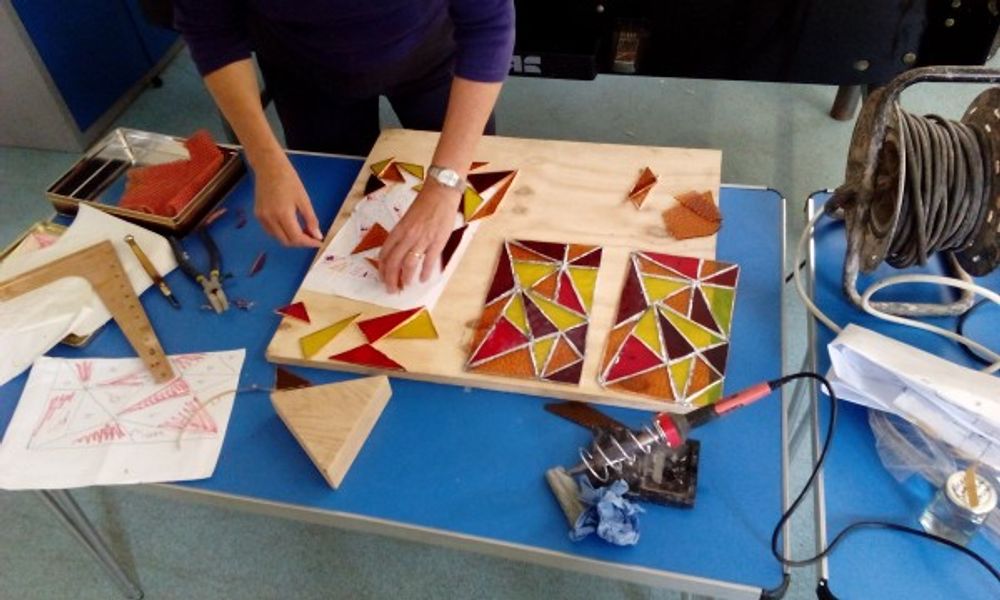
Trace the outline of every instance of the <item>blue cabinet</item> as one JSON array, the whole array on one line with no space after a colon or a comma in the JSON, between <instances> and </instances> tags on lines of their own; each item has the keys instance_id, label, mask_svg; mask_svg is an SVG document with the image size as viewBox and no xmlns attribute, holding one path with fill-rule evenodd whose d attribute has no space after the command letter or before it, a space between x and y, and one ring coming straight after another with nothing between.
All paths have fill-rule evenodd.
<instances>
[{"instance_id":1,"label":"blue cabinet","mask_svg":"<svg viewBox=\"0 0 1000 600\"><path fill-rule=\"evenodd\" d=\"M7 114L50 125L53 119L60 119L76 129L76 144L61 144L64 149L84 145L98 135L137 92L177 42L177 33L147 24L138 6L138 0L11 0L14 14L0 15L10 30L22 32L11 41L25 42L22 54L27 58L19 63L14 77L18 80L35 76L55 92L56 101L43 110L54 112L50 107L61 105L62 115L52 114L49 119L31 112L43 109L31 106L30 97L25 92L19 100L19 106L7 107L6 97L1 108ZM1 144L35 145L5 131ZM32 69L41 72L37 74L21 72ZM38 143L43 147L53 147L53 143ZM11 48L15 54L22 48Z\"/></svg>"}]
</instances>

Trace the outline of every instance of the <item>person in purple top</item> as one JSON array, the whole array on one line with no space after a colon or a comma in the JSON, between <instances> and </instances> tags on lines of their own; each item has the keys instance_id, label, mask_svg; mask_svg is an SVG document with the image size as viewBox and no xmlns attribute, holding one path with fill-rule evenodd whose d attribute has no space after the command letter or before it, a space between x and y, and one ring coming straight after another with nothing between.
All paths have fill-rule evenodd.
<instances>
[{"instance_id":1,"label":"person in purple top","mask_svg":"<svg viewBox=\"0 0 1000 600\"><path fill-rule=\"evenodd\" d=\"M240 140L256 178L255 213L266 231L286 245L318 247L323 237L306 191L266 121L250 52L254 52L267 89L273 99L290 149L367 156L379 132L378 97L386 96L404 127L442 131L425 184L411 208L391 233L380 253L380 274L389 291L396 292L418 275L422 281L430 278L449 234L479 136L494 133L493 108L509 67L514 41L514 9L512 0L175 0L175 21L212 96Z\"/></svg>"}]
</instances>

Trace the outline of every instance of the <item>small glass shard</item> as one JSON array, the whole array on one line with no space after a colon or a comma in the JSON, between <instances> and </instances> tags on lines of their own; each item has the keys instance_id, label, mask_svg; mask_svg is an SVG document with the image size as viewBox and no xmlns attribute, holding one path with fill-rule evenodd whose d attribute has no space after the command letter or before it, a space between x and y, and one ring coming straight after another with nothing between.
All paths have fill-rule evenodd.
<instances>
[{"instance_id":1,"label":"small glass shard","mask_svg":"<svg viewBox=\"0 0 1000 600\"><path fill-rule=\"evenodd\" d=\"M252 263L248 273L248 277L253 277L259 273L262 270L266 263L267 256L266 252L260 252Z\"/></svg>"}]
</instances>

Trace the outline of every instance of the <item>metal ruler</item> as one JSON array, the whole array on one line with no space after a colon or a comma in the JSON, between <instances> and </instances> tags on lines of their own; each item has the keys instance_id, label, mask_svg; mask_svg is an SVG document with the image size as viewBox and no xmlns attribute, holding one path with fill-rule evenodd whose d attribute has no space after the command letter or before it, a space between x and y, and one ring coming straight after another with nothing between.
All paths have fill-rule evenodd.
<instances>
[{"instance_id":1,"label":"metal ruler","mask_svg":"<svg viewBox=\"0 0 1000 600\"><path fill-rule=\"evenodd\" d=\"M88 280L130 343L151 373L156 382L161 383L174 378L174 372L111 242L104 241L27 272L0 284L0 300L6 300L26 293L59 279L74 276Z\"/></svg>"}]
</instances>

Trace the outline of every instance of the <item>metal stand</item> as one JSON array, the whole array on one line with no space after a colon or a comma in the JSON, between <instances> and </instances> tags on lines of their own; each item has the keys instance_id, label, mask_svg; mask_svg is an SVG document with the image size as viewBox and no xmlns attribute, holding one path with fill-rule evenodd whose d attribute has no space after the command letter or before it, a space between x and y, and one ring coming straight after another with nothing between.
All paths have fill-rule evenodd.
<instances>
[{"instance_id":1,"label":"metal stand","mask_svg":"<svg viewBox=\"0 0 1000 600\"><path fill-rule=\"evenodd\" d=\"M79 542L83 544L106 572L125 597L130 600L141 600L144 595L143 591L132 579L118 562L108 546L105 540L93 525L67 490L39 490L38 494L46 504L59 518Z\"/></svg>"},{"instance_id":2,"label":"metal stand","mask_svg":"<svg viewBox=\"0 0 1000 600\"><path fill-rule=\"evenodd\" d=\"M836 120L847 121L853 119L857 111L862 94L862 87L859 85L842 85L838 87L836 97L830 111L830 116Z\"/></svg>"}]
</instances>

